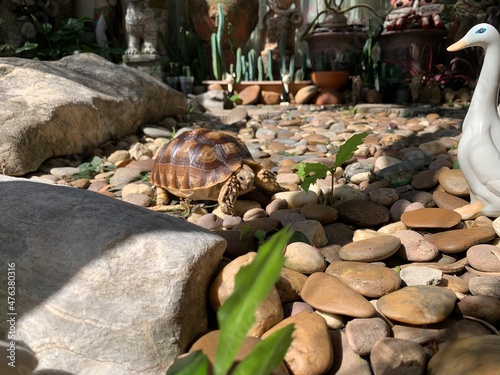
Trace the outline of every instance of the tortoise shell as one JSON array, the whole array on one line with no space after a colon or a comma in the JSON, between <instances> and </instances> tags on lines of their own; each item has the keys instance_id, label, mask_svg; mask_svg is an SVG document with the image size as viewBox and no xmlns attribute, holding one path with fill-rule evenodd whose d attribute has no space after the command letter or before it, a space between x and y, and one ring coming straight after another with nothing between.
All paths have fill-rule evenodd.
<instances>
[{"instance_id":1,"label":"tortoise shell","mask_svg":"<svg viewBox=\"0 0 500 375\"><path fill-rule=\"evenodd\" d=\"M259 164L255 162L245 144L235 137L221 131L214 131L206 129L195 129L181 134L162 147L157 156L150 176L152 183L165 189L176 196L200 200L217 200L221 187L233 173L239 170L243 164L249 165L252 169L257 170L261 168Z\"/></svg>"}]
</instances>

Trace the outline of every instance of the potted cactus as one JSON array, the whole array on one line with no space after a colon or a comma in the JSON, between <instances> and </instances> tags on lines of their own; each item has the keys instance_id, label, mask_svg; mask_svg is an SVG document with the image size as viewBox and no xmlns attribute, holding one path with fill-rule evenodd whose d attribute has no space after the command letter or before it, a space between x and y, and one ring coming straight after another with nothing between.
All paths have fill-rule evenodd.
<instances>
[{"instance_id":1,"label":"potted cactus","mask_svg":"<svg viewBox=\"0 0 500 375\"><path fill-rule=\"evenodd\" d=\"M344 68L354 75L357 66L360 66L363 48L368 37L365 25L353 24L349 24L346 15L348 12L358 8L362 8L370 10L382 22L382 18L369 4L358 4L343 9L344 0L324 0L324 10L318 12L315 18L309 24L301 39L307 42L309 49L313 71L318 70L316 63L319 57L322 53L327 55L334 61L340 57L344 62Z\"/></svg>"},{"instance_id":2,"label":"potted cactus","mask_svg":"<svg viewBox=\"0 0 500 375\"><path fill-rule=\"evenodd\" d=\"M202 82L207 85L214 84L218 84L232 94L233 92L240 92L244 89L250 86L259 86L262 93L267 91L280 94L283 100L288 102L287 98L289 94L295 95L300 88L309 84L309 81L304 81L304 73L306 69L307 61L307 55L301 56L301 65L299 69L295 69L295 57L290 57L288 65L286 59L286 46L284 42L280 44L281 62L280 73L280 77L276 77L273 73L273 64L276 64L272 57L272 53L267 54L267 64L264 64L262 56L252 49L245 54L241 47L237 48L234 59L234 63L228 63L221 47L224 33L225 21L221 6L219 6L219 21L217 32L211 35L211 54L212 70L214 79ZM286 40L286 35L282 35L282 40ZM276 99L276 94L272 96ZM278 104L273 102L268 104Z\"/></svg>"},{"instance_id":3,"label":"potted cactus","mask_svg":"<svg viewBox=\"0 0 500 375\"><path fill-rule=\"evenodd\" d=\"M345 67L345 62L342 61L342 57L341 55L334 60L332 60L331 56L322 52L317 58L315 66L316 66L316 70L311 73L311 81L322 90L338 90L348 82L349 78L349 71Z\"/></svg>"}]
</instances>

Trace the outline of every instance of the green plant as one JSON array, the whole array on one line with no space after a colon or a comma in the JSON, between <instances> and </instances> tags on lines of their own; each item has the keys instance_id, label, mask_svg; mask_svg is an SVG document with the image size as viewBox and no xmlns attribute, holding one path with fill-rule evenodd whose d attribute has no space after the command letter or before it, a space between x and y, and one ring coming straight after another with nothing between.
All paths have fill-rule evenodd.
<instances>
[{"instance_id":1,"label":"green plant","mask_svg":"<svg viewBox=\"0 0 500 375\"><path fill-rule=\"evenodd\" d=\"M326 22L323 24L319 22L320 17L325 14L326 14L325 20L329 18L335 21L336 27L343 27L348 28L347 19L345 13L357 8L363 8L367 9L378 18L382 21L385 17L380 16L370 5L366 4L358 4L342 9L342 6L345 0L324 0L324 4L326 9L318 13L311 23L310 23L301 37L301 40L305 40L309 34L311 34L317 27L322 26L326 26L328 22Z\"/></svg>"},{"instance_id":2,"label":"green plant","mask_svg":"<svg viewBox=\"0 0 500 375\"><path fill-rule=\"evenodd\" d=\"M221 80L226 72L225 60L222 54L222 43L225 24L225 16L223 10L222 4L219 3L217 7L218 12L217 25L217 32L211 35L212 64L213 73L216 80Z\"/></svg>"},{"instance_id":3,"label":"green plant","mask_svg":"<svg viewBox=\"0 0 500 375\"><path fill-rule=\"evenodd\" d=\"M378 60L374 59L372 55L373 48L378 41L384 29L383 25L379 25L373 32L368 31L368 37L363 47L361 65L363 81L363 84L365 87L374 88L378 91L380 91L380 70L381 66ZM371 28L369 26L369 31Z\"/></svg>"},{"instance_id":4,"label":"green plant","mask_svg":"<svg viewBox=\"0 0 500 375\"><path fill-rule=\"evenodd\" d=\"M292 340L293 325L287 326L271 335L259 343L247 357L237 364L234 363L234 359L248 332L255 320L254 313L259 304L263 301L270 292L278 279L284 262L282 251L293 235L286 227L274 235L259 248L257 255L251 264L241 269L236 276L234 292L217 312L220 334L215 361L212 372L210 372L212 366L206 356L200 351L192 353L181 359L176 360L167 372L167 375L187 375L198 374L203 375L211 373L215 375L226 375L230 369L232 374L236 375L251 374L269 374L281 363Z\"/></svg>"},{"instance_id":5,"label":"green plant","mask_svg":"<svg viewBox=\"0 0 500 375\"><path fill-rule=\"evenodd\" d=\"M76 174L72 175L72 179L82 178L86 178L91 179L97 174L102 172L114 170L116 167L113 165L106 165L103 159L95 155L90 162L83 163L78 166L80 171Z\"/></svg>"},{"instance_id":6,"label":"green plant","mask_svg":"<svg viewBox=\"0 0 500 375\"><path fill-rule=\"evenodd\" d=\"M16 48L15 48L8 44L1 44L0 47L0 57L5 56L18 56L22 54L24 52L33 50L37 48L38 44L37 43L25 42L25 44L20 47Z\"/></svg>"},{"instance_id":7,"label":"green plant","mask_svg":"<svg viewBox=\"0 0 500 375\"><path fill-rule=\"evenodd\" d=\"M298 170L298 175L302 181L301 187L304 191L308 191L311 184L313 184L319 179L324 179L329 171L332 175L331 187L332 193L330 203L332 206L333 202L334 178L333 176L337 167L339 167L348 160L351 159L358 147L363 141L363 140L369 133L364 132L362 133L354 134L343 144L339 148L333 166L329 167L321 163L312 163L300 162Z\"/></svg>"},{"instance_id":8,"label":"green plant","mask_svg":"<svg viewBox=\"0 0 500 375\"><path fill-rule=\"evenodd\" d=\"M329 55L322 52L316 59L316 71L338 71L345 70L348 63L348 59L346 55L340 53L333 61L330 55Z\"/></svg>"},{"instance_id":9,"label":"green plant","mask_svg":"<svg viewBox=\"0 0 500 375\"><path fill-rule=\"evenodd\" d=\"M179 49L173 49L166 39L160 34L159 36L168 56L162 63L167 77L176 77L182 75L182 67L189 66L196 83L198 84L208 77L207 68L207 63L204 51L203 43L199 37L195 35L192 31L186 30L180 26L178 35L179 41Z\"/></svg>"}]
</instances>

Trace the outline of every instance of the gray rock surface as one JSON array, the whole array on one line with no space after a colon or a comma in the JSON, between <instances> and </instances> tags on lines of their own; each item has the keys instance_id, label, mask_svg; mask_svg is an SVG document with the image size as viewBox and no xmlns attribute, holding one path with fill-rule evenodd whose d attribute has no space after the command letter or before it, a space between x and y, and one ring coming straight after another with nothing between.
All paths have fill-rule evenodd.
<instances>
[{"instance_id":1,"label":"gray rock surface","mask_svg":"<svg viewBox=\"0 0 500 375\"><path fill-rule=\"evenodd\" d=\"M0 176L0 213L0 262L5 272L0 273L0 285L7 285L7 264L15 264L15 286L16 340L25 344L35 353L39 363L38 369L55 369L77 374L128 374L155 375L164 374L167 367L207 325L206 309L207 293L206 287L222 256L226 243L222 238L185 221L112 199L97 193ZM8 328L7 319L0 321L0 338L6 339ZM0 300L7 301L6 288L1 287ZM0 314L6 318L8 305L3 302Z\"/></svg>"},{"instance_id":2,"label":"gray rock surface","mask_svg":"<svg viewBox=\"0 0 500 375\"><path fill-rule=\"evenodd\" d=\"M114 64L96 55L84 53L66 57L58 61L47 62L17 58L1 58L0 66L0 158L5 174L16 176L21 176L37 169L44 160L56 156L84 152L113 138L135 133L142 124L150 122L158 122L164 117L186 112L187 104L185 96L152 77L135 69Z\"/></svg>"}]
</instances>

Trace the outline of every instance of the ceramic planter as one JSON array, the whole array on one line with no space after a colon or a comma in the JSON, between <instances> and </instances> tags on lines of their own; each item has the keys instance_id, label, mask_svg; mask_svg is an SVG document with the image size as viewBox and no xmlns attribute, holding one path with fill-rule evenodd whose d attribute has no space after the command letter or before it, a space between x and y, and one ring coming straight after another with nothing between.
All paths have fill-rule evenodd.
<instances>
[{"instance_id":1,"label":"ceramic planter","mask_svg":"<svg viewBox=\"0 0 500 375\"><path fill-rule=\"evenodd\" d=\"M405 30L384 31L379 39L379 43L381 50L381 58L386 62L395 64L401 68L414 72L426 72L429 66L438 54L442 43L443 43L447 34L446 29L431 29L427 30L421 29L403 29Z\"/></svg>"},{"instance_id":2,"label":"ceramic planter","mask_svg":"<svg viewBox=\"0 0 500 375\"><path fill-rule=\"evenodd\" d=\"M308 44L310 57L313 69L316 70L316 62L318 58L322 53L330 57L332 62L342 60L345 64L344 68L354 75L355 66L361 62L363 47L368 37L366 32L362 31L334 30L327 30L323 29L323 31L316 31L305 37Z\"/></svg>"}]
</instances>

